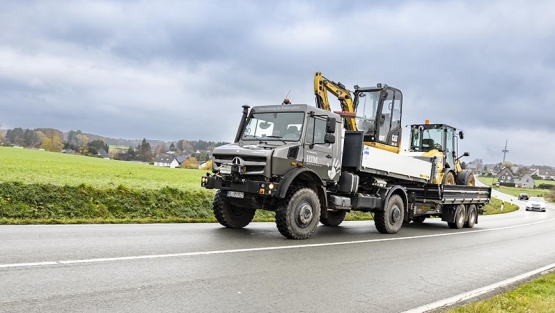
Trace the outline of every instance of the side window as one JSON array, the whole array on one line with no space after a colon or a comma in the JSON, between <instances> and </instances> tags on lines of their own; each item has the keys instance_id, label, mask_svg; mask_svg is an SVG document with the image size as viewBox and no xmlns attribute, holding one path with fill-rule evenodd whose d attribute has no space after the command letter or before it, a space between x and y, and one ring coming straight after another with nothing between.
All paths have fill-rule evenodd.
<instances>
[{"instance_id":1,"label":"side window","mask_svg":"<svg viewBox=\"0 0 555 313\"><path fill-rule=\"evenodd\" d=\"M394 102L395 90L387 90L387 98L384 100L382 110L382 115L380 119L379 136L378 140L382 142L386 141L390 131L392 125L394 110ZM397 118L400 119L400 111Z\"/></svg>"},{"instance_id":2,"label":"side window","mask_svg":"<svg viewBox=\"0 0 555 313\"><path fill-rule=\"evenodd\" d=\"M324 137L325 139L326 124L326 120L318 117L314 117L309 119L307 129L306 138L306 142L310 144L314 143L315 144L325 144Z\"/></svg>"}]
</instances>

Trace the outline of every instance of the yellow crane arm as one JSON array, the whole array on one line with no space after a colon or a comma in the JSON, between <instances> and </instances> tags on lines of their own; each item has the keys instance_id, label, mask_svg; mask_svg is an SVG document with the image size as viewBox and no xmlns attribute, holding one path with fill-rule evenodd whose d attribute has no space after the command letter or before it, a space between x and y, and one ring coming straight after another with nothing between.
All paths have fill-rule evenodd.
<instances>
[{"instance_id":1,"label":"yellow crane arm","mask_svg":"<svg viewBox=\"0 0 555 313\"><path fill-rule=\"evenodd\" d=\"M328 98L328 92L334 95L340 102L342 111L353 113L356 113L351 96L351 92L340 83L336 83L324 77L320 72L316 72L314 78L314 90L316 98L317 107L331 112L331 107ZM355 119L354 117L346 117L347 128L353 131L357 130Z\"/></svg>"}]
</instances>

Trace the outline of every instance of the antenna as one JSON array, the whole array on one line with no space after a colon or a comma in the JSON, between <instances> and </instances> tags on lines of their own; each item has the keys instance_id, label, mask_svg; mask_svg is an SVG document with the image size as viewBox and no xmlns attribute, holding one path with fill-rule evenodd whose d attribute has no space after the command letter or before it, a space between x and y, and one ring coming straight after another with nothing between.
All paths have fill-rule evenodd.
<instances>
[{"instance_id":1,"label":"antenna","mask_svg":"<svg viewBox=\"0 0 555 313\"><path fill-rule=\"evenodd\" d=\"M288 97L291 91L291 89L290 89L287 94L283 101L282 105L284 105L291 104L291 103Z\"/></svg>"}]
</instances>

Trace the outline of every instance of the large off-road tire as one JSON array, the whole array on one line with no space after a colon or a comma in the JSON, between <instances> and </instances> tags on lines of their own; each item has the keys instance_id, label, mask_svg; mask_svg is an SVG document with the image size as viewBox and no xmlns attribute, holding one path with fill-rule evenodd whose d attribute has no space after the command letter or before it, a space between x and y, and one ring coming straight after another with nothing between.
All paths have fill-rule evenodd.
<instances>
[{"instance_id":1,"label":"large off-road tire","mask_svg":"<svg viewBox=\"0 0 555 313\"><path fill-rule=\"evenodd\" d=\"M456 209L455 214L455 222L448 222L448 224L449 228L454 229L461 229L464 225L466 220L465 217L465 209L463 205L459 205Z\"/></svg>"},{"instance_id":2,"label":"large off-road tire","mask_svg":"<svg viewBox=\"0 0 555 313\"><path fill-rule=\"evenodd\" d=\"M463 170L457 174L457 182L456 180L457 185L464 185L471 186L475 186L475 179L474 175L471 171L467 170Z\"/></svg>"},{"instance_id":3,"label":"large off-road tire","mask_svg":"<svg viewBox=\"0 0 555 313\"><path fill-rule=\"evenodd\" d=\"M229 203L226 198L222 195L222 191L218 190L215 195L213 201L213 209L214 215L218 222L222 225L226 227L233 228L242 228L248 225L252 220L255 214L255 210L242 208L236 206Z\"/></svg>"},{"instance_id":4,"label":"large off-road tire","mask_svg":"<svg viewBox=\"0 0 555 313\"><path fill-rule=\"evenodd\" d=\"M392 195L387 202L385 206L383 211L377 211L374 216L375 226L377 230L381 233L393 234L398 232L401 227L403 223L404 217L404 203L402 199L399 195Z\"/></svg>"},{"instance_id":5,"label":"large off-road tire","mask_svg":"<svg viewBox=\"0 0 555 313\"><path fill-rule=\"evenodd\" d=\"M446 172L448 173L444 174L443 181L442 180L443 185L456 185L455 177L453 173L454 172Z\"/></svg>"},{"instance_id":6,"label":"large off-road tire","mask_svg":"<svg viewBox=\"0 0 555 313\"><path fill-rule=\"evenodd\" d=\"M475 205L470 205L468 209L468 218L464 226L468 228L472 228L475 226L478 212L477 213L477 209Z\"/></svg>"},{"instance_id":7,"label":"large off-road tire","mask_svg":"<svg viewBox=\"0 0 555 313\"><path fill-rule=\"evenodd\" d=\"M330 226L338 226L342 223L344 219L346 214L346 210L340 210L338 211L328 211L327 214L327 218L322 217L321 215L320 220L320 221L323 225Z\"/></svg>"},{"instance_id":8,"label":"large off-road tire","mask_svg":"<svg viewBox=\"0 0 555 313\"><path fill-rule=\"evenodd\" d=\"M310 237L315 231L320 219L320 202L315 191L309 188L303 187L291 187L287 194L286 198L282 200L276 211L275 219L277 228L282 235L291 239L305 239Z\"/></svg>"}]
</instances>

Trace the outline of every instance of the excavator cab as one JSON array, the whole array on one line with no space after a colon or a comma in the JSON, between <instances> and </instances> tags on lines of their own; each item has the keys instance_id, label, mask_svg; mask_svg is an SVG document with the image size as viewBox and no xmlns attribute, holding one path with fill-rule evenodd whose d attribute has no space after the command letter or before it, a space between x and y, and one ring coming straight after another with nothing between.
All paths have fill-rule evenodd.
<instances>
[{"instance_id":1,"label":"excavator cab","mask_svg":"<svg viewBox=\"0 0 555 313\"><path fill-rule=\"evenodd\" d=\"M344 84L334 82L322 76L321 72L316 72L314 79L314 88L317 107L326 110L331 111L327 93L329 92L338 98L341 107L341 111L354 114L346 117L345 129L352 131L362 131L364 134L364 144L399 154L400 150L402 129L401 126L402 106L403 96L400 90L386 85L378 84L374 87L363 87L355 86L355 91L353 92L345 88Z\"/></svg>"},{"instance_id":2,"label":"excavator cab","mask_svg":"<svg viewBox=\"0 0 555 313\"><path fill-rule=\"evenodd\" d=\"M379 84L375 87L370 87L362 88L355 86L353 105L356 114L355 118L357 130L364 132L364 141L366 145L373 146L385 150L398 153L400 149L402 129L401 126L402 104L402 92L395 88Z\"/></svg>"}]
</instances>

